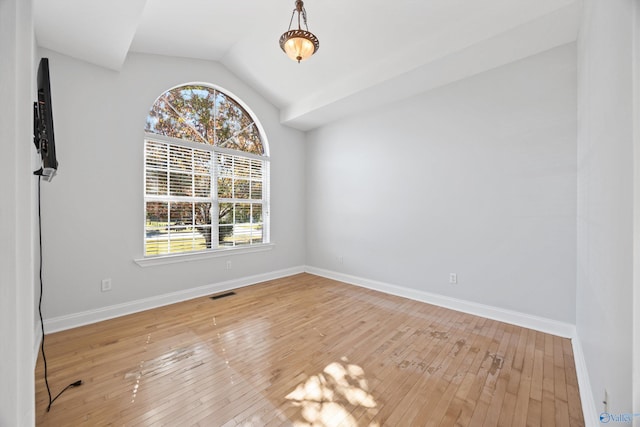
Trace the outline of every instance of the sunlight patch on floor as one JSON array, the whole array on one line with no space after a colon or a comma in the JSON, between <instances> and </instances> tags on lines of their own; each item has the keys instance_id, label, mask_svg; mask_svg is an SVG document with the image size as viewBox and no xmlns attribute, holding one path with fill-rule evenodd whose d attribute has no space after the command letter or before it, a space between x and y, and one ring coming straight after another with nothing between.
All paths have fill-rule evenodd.
<instances>
[{"instance_id":1,"label":"sunlight patch on floor","mask_svg":"<svg viewBox=\"0 0 640 427\"><path fill-rule=\"evenodd\" d=\"M373 396L369 391L369 386L364 371L360 366L349 363L347 359L343 357L341 362L334 362L326 366L322 372L311 376L289 393L286 397L295 406L299 408L299 419L294 420L293 425L297 427L309 426L318 427L332 427L336 426L353 427L359 427L362 423L371 427L376 427L380 424L370 419L375 415L377 404ZM363 416L356 415L364 410Z\"/></svg>"}]
</instances>

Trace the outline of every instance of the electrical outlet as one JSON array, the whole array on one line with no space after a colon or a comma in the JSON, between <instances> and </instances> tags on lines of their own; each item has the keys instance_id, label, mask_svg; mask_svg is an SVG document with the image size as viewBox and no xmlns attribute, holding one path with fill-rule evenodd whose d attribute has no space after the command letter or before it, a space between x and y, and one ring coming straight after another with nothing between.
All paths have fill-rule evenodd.
<instances>
[{"instance_id":1,"label":"electrical outlet","mask_svg":"<svg viewBox=\"0 0 640 427\"><path fill-rule=\"evenodd\" d=\"M101 291L104 292L111 291L112 289L112 282L111 278L106 278L108 279L103 279L101 283Z\"/></svg>"},{"instance_id":2,"label":"electrical outlet","mask_svg":"<svg viewBox=\"0 0 640 427\"><path fill-rule=\"evenodd\" d=\"M457 274L455 273L450 273L449 278L449 283L452 284L456 284L458 283Z\"/></svg>"},{"instance_id":3,"label":"electrical outlet","mask_svg":"<svg viewBox=\"0 0 640 427\"><path fill-rule=\"evenodd\" d=\"M232 269L232 261L226 261L226 269L228 270Z\"/></svg>"},{"instance_id":4,"label":"electrical outlet","mask_svg":"<svg viewBox=\"0 0 640 427\"><path fill-rule=\"evenodd\" d=\"M340 256L337 256L337 259L339 264L343 264L344 262L343 256L342 255L338 255Z\"/></svg>"}]
</instances>

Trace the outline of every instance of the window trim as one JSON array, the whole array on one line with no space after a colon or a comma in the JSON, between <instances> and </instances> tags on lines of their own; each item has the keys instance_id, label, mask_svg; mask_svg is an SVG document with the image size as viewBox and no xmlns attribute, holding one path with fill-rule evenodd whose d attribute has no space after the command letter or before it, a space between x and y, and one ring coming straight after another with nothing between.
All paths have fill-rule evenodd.
<instances>
[{"instance_id":1,"label":"window trim","mask_svg":"<svg viewBox=\"0 0 640 427\"><path fill-rule=\"evenodd\" d=\"M191 261L195 261L213 258L251 253L271 251L275 246L275 243L262 243L249 246L240 246L211 249L204 251L145 256L144 258L135 258L134 262L141 267L149 267Z\"/></svg>"},{"instance_id":2,"label":"window trim","mask_svg":"<svg viewBox=\"0 0 640 427\"><path fill-rule=\"evenodd\" d=\"M237 104L248 114L260 135L263 151L262 155L216 146L210 144L143 131L142 155L144 160L146 153L146 141L150 139L200 150L208 146L213 155L220 153L248 158L263 161L265 178L263 185L263 189L266 193L263 198L263 242L254 244L229 247L219 247L198 251L157 255L146 255L146 233L144 225L142 232L142 250L143 258L133 259L137 264L143 267L225 256L230 255L267 251L271 250L275 245L271 240L271 169L270 146L264 127L252 109L239 97L235 93L213 83L202 81L194 81L178 84L164 91L154 100L152 107L163 94L174 89L186 86L202 86L220 92ZM142 182L143 195L142 200L142 212L146 213L146 163L143 167ZM217 205L217 197L214 200ZM212 220L212 229L214 225Z\"/></svg>"}]
</instances>

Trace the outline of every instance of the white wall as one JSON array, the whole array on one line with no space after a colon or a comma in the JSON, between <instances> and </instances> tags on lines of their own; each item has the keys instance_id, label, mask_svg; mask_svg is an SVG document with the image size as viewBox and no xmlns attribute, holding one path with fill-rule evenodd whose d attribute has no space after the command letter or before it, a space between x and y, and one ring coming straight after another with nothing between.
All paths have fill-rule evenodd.
<instances>
[{"instance_id":1,"label":"white wall","mask_svg":"<svg viewBox=\"0 0 640 427\"><path fill-rule=\"evenodd\" d=\"M307 264L319 268L569 323L575 320L576 192L576 44L569 44L394 104L323 127L309 133L307 153ZM458 285L447 284L451 272L458 273Z\"/></svg>"},{"instance_id":2,"label":"white wall","mask_svg":"<svg viewBox=\"0 0 640 427\"><path fill-rule=\"evenodd\" d=\"M121 72L115 72L44 49L41 54L50 58L57 154L60 165L58 175L46 187L43 196L43 213L45 272L45 318L50 319L240 278L304 265L304 187L304 156L303 133L279 125L278 111L218 63L130 53ZM271 237L276 246L272 251L143 268L134 263L134 258L143 258L144 215L143 208L143 129L150 106L161 93L174 86L190 82L208 82L222 87L247 104L263 125L270 145L271 162ZM113 291L104 293L99 290L102 278L112 278ZM233 269L225 270L225 262L232 259Z\"/></svg>"},{"instance_id":3,"label":"white wall","mask_svg":"<svg viewBox=\"0 0 640 427\"><path fill-rule=\"evenodd\" d=\"M631 0L602 1L590 0L585 3L585 14L579 39L578 60L579 77L578 82L578 261L576 317L577 333L583 349L592 389L598 412L603 411L604 389L609 393L609 412L639 412L640 408L631 408L632 384L632 367L633 233L633 95L632 62L633 8Z\"/></svg>"},{"instance_id":4,"label":"white wall","mask_svg":"<svg viewBox=\"0 0 640 427\"><path fill-rule=\"evenodd\" d=\"M2 0L0 4L0 88L0 147L2 154L2 164L0 168L0 372L0 426L26 426L34 424L33 346L34 342L33 220L33 191L35 179L32 175L32 159L33 151L32 138L33 66L33 48L34 40L31 14L32 2L28 0Z\"/></svg>"}]
</instances>

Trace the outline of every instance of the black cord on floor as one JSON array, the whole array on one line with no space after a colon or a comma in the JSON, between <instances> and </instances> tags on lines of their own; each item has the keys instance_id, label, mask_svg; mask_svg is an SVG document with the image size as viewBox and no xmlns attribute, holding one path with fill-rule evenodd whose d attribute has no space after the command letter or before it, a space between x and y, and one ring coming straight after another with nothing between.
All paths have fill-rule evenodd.
<instances>
[{"instance_id":1,"label":"black cord on floor","mask_svg":"<svg viewBox=\"0 0 640 427\"><path fill-rule=\"evenodd\" d=\"M41 200L41 176L38 176L38 218L39 240L39 276L40 286L39 305L38 305L41 328L42 335L41 342L41 349L44 367L44 377L49 399L49 403L47 407L47 412L49 412L52 404L57 398L69 388L79 386L83 383L79 380L66 386L59 394L52 399L48 378L47 362L45 352L45 340L44 325L42 313L43 285L43 277L42 240Z\"/></svg>"}]
</instances>

